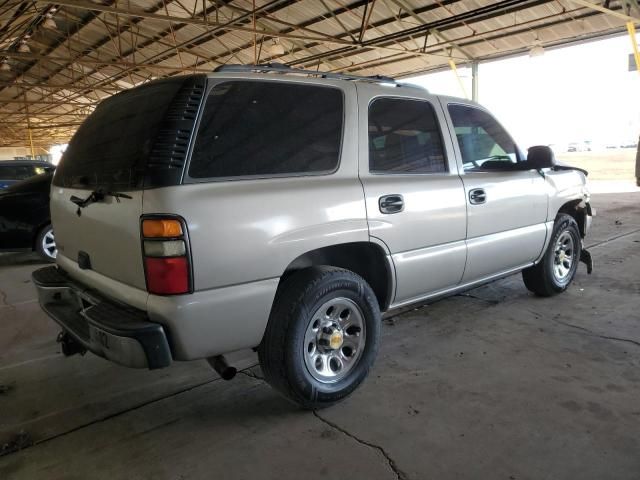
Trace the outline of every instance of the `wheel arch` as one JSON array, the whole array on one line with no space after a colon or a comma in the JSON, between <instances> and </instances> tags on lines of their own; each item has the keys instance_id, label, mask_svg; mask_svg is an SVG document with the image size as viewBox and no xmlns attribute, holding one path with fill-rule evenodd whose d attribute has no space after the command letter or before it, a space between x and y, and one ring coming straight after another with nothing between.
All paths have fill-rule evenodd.
<instances>
[{"instance_id":1,"label":"wheel arch","mask_svg":"<svg viewBox=\"0 0 640 480\"><path fill-rule=\"evenodd\" d=\"M352 271L362 277L368 282L376 296L381 311L385 311L391 303L394 290L394 274L390 259L382 247L376 243L363 241L332 245L311 250L295 258L286 268L280 280L280 284L293 273L313 266L326 265L343 268Z\"/></svg>"},{"instance_id":2,"label":"wheel arch","mask_svg":"<svg viewBox=\"0 0 640 480\"><path fill-rule=\"evenodd\" d=\"M583 238L586 236L587 224L587 215L591 215L591 208L589 203L581 199L574 199L565 203L561 206L556 214L556 217L561 214L567 214L573 217L576 221L578 225L580 234Z\"/></svg>"}]
</instances>

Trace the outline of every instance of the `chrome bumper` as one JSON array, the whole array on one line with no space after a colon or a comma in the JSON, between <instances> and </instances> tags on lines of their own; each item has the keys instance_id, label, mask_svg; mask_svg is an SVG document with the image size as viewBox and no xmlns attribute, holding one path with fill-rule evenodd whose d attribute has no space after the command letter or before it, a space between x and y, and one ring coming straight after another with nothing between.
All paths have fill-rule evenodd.
<instances>
[{"instance_id":1,"label":"chrome bumper","mask_svg":"<svg viewBox=\"0 0 640 480\"><path fill-rule=\"evenodd\" d=\"M172 358L168 340L162 325L148 321L144 312L123 306L104 299L71 279L55 266L50 266L35 271L32 275L38 294L40 307L83 347L97 355L126 367L156 369L170 365Z\"/></svg>"}]
</instances>

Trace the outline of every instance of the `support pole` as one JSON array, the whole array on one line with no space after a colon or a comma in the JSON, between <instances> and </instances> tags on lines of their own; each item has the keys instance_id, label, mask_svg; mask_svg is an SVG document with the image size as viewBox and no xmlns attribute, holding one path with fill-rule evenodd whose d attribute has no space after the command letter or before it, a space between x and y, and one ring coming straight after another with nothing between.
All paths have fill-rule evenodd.
<instances>
[{"instance_id":1,"label":"support pole","mask_svg":"<svg viewBox=\"0 0 640 480\"><path fill-rule=\"evenodd\" d=\"M478 62L474 60L471 64L472 78L472 101L479 102L478 89L479 80L478 73Z\"/></svg>"},{"instance_id":2,"label":"support pole","mask_svg":"<svg viewBox=\"0 0 640 480\"><path fill-rule=\"evenodd\" d=\"M636 36L635 27L633 22L627 22L627 28L631 41L635 59L636 69L640 75L640 51L637 40Z\"/></svg>"},{"instance_id":3,"label":"support pole","mask_svg":"<svg viewBox=\"0 0 640 480\"><path fill-rule=\"evenodd\" d=\"M464 84L459 74L455 63L453 59L449 59L449 65L450 67L457 79L460 87L462 91L464 97L468 99L469 97L466 90L464 86Z\"/></svg>"},{"instance_id":4,"label":"support pole","mask_svg":"<svg viewBox=\"0 0 640 480\"><path fill-rule=\"evenodd\" d=\"M30 145L32 159L35 159L35 151L32 136L31 128L28 128L28 133Z\"/></svg>"},{"instance_id":5,"label":"support pole","mask_svg":"<svg viewBox=\"0 0 640 480\"><path fill-rule=\"evenodd\" d=\"M253 40L254 60L254 64L258 64L257 51L257 44L256 23L256 15L255 0L253 0L252 3L252 11L253 35Z\"/></svg>"},{"instance_id":6,"label":"support pole","mask_svg":"<svg viewBox=\"0 0 640 480\"><path fill-rule=\"evenodd\" d=\"M28 137L30 145L32 159L35 159L35 153L32 136L31 125L29 109L27 102L26 90L24 93L25 108L26 110L27 123Z\"/></svg>"}]
</instances>

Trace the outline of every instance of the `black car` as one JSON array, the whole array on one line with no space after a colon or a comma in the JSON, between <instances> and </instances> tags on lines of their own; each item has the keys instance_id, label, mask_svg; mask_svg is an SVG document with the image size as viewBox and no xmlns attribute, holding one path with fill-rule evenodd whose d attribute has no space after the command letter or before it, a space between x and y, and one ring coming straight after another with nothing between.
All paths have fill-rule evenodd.
<instances>
[{"instance_id":1,"label":"black car","mask_svg":"<svg viewBox=\"0 0 640 480\"><path fill-rule=\"evenodd\" d=\"M50 217L49 197L53 172L34 176L0 191L0 251L13 251L30 250L38 252L45 259L52 262L55 258L57 253Z\"/></svg>"},{"instance_id":2,"label":"black car","mask_svg":"<svg viewBox=\"0 0 640 480\"><path fill-rule=\"evenodd\" d=\"M25 160L13 160L11 161L0 161L0 191L8 187L13 184L37 175L51 172L55 169L54 165L43 161Z\"/></svg>"}]
</instances>

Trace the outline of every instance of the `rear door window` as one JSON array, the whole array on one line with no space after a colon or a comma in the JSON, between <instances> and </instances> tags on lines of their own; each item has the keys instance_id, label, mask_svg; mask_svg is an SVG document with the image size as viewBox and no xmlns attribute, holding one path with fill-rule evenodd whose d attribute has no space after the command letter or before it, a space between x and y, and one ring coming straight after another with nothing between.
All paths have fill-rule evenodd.
<instances>
[{"instance_id":1,"label":"rear door window","mask_svg":"<svg viewBox=\"0 0 640 480\"><path fill-rule=\"evenodd\" d=\"M242 81L232 81L219 84L212 89L208 97L200 124L188 172L191 179L252 177L324 174L335 171L339 163L344 116L343 97L341 90L331 87L280 82Z\"/></svg>"},{"instance_id":2,"label":"rear door window","mask_svg":"<svg viewBox=\"0 0 640 480\"><path fill-rule=\"evenodd\" d=\"M395 174L430 174L447 172L446 161L440 128L432 105L428 101L394 98L379 98L372 103L369 109L369 157L370 171L374 173Z\"/></svg>"}]
</instances>

